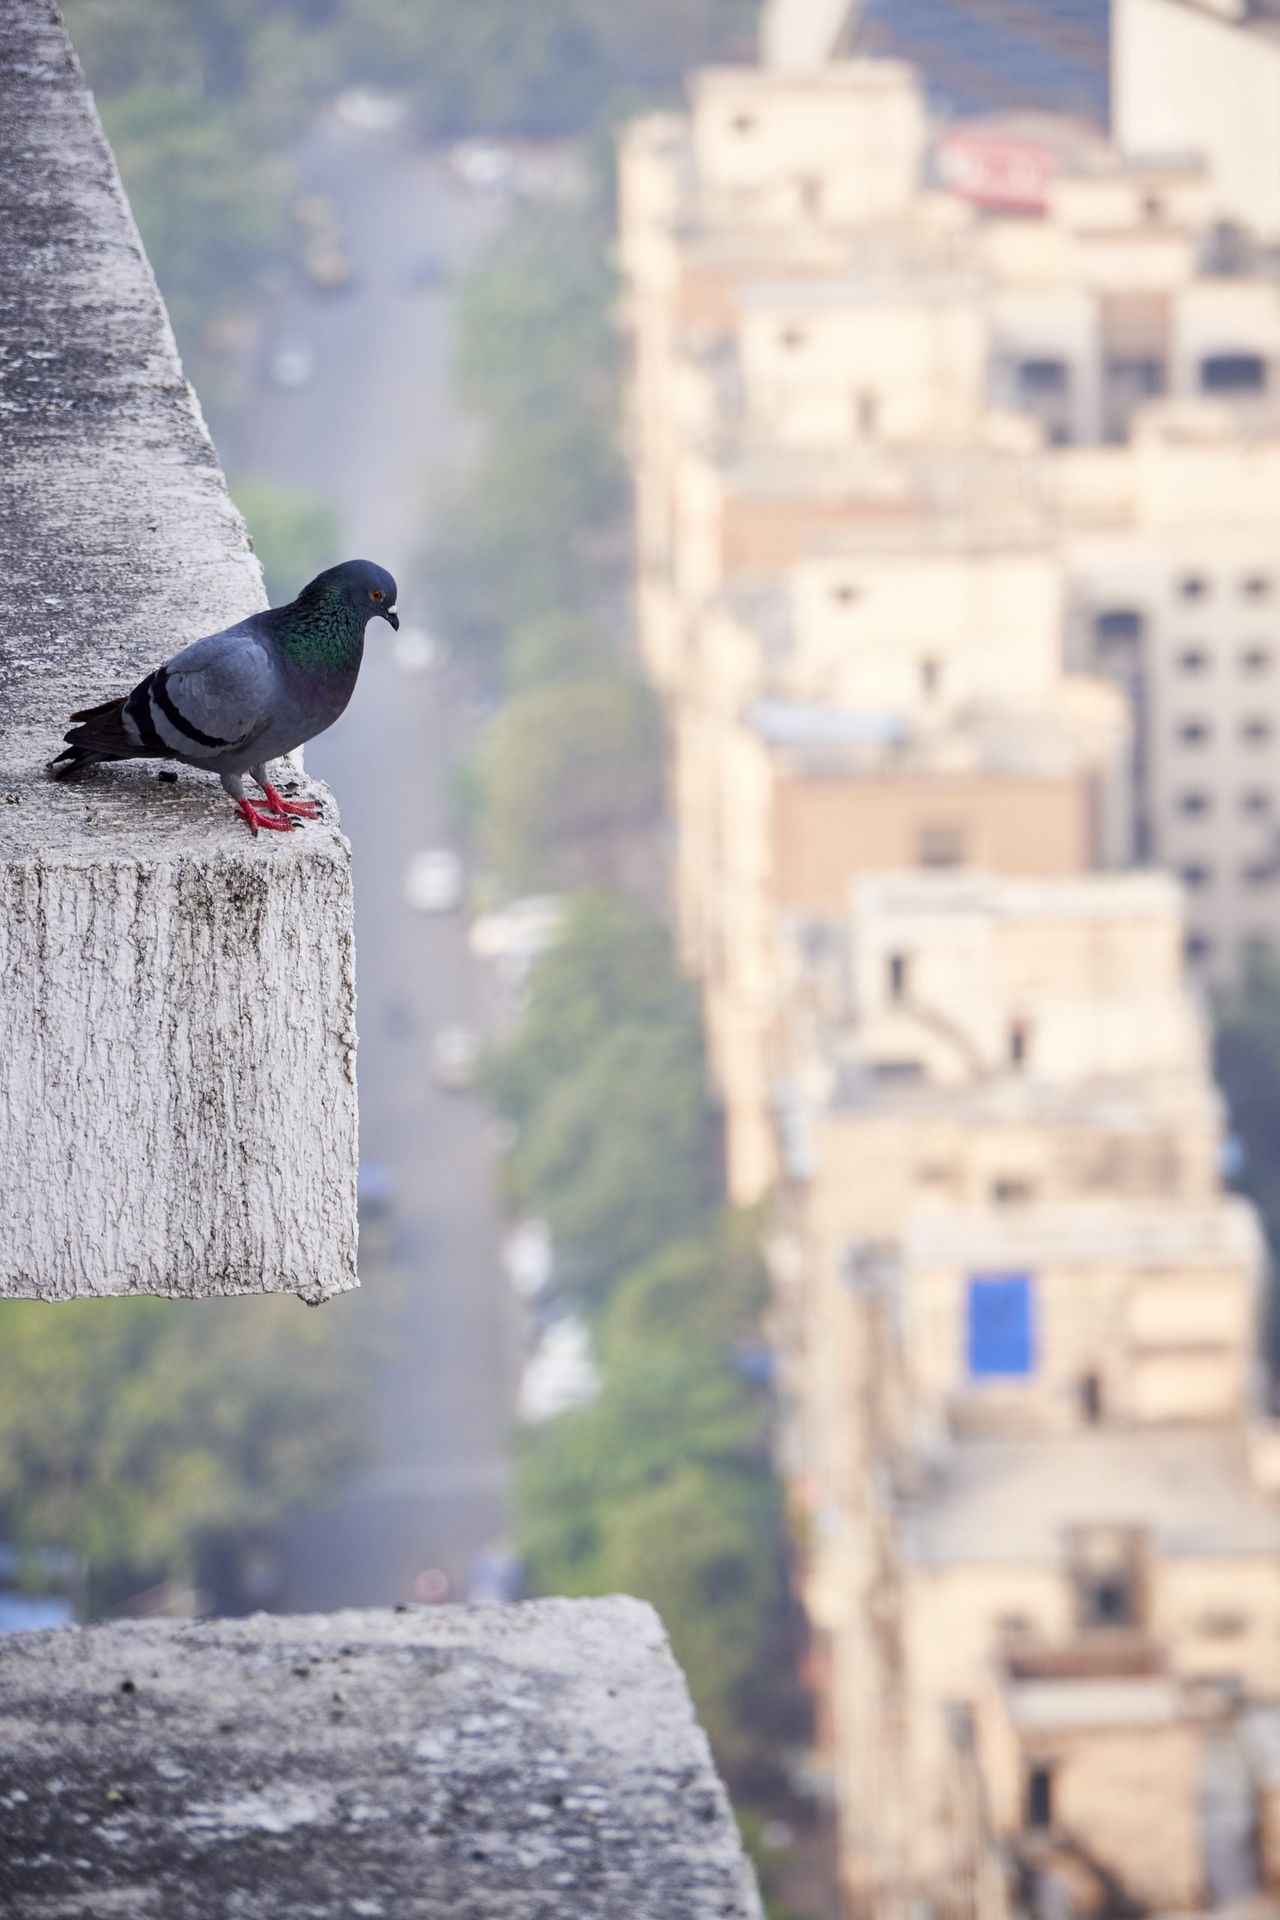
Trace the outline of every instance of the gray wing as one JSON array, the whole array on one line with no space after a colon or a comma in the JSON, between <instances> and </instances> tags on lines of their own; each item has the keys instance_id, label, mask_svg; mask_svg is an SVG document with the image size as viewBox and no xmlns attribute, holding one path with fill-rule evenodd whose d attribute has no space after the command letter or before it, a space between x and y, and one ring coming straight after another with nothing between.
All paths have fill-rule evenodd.
<instances>
[{"instance_id":1,"label":"gray wing","mask_svg":"<svg viewBox=\"0 0 1280 1920\"><path fill-rule=\"evenodd\" d=\"M143 749L162 751L187 761L213 763L230 751L241 751L267 731L280 690L274 658L248 621L192 643L142 681L125 700L121 718L124 729Z\"/></svg>"}]
</instances>

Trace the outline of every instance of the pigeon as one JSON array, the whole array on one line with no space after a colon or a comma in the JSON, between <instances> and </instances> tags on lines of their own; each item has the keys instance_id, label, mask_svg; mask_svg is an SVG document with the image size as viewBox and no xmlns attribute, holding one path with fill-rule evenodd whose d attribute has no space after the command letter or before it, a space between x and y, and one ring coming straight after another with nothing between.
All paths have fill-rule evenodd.
<instances>
[{"instance_id":1,"label":"pigeon","mask_svg":"<svg viewBox=\"0 0 1280 1920\"><path fill-rule=\"evenodd\" d=\"M267 609L190 644L144 678L128 695L73 713L66 749L48 764L52 778L67 779L98 762L142 758L173 760L216 773L255 838L260 828L286 831L317 812L313 802L285 800L270 781L266 763L299 747L332 725L346 708L357 682L368 620L379 616L398 630L396 581L386 570L367 560L351 560L321 572L287 605ZM265 796L265 806L244 794L243 776L247 771Z\"/></svg>"}]
</instances>

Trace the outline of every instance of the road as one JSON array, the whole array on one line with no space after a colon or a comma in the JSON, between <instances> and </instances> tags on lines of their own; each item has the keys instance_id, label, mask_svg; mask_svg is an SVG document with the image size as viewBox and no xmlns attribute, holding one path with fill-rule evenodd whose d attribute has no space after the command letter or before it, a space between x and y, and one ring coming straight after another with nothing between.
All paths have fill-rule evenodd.
<instances>
[{"instance_id":1,"label":"road","mask_svg":"<svg viewBox=\"0 0 1280 1920\"><path fill-rule=\"evenodd\" d=\"M459 703L438 674L407 677L392 664L389 630L374 623L356 696L341 722L306 751L308 767L333 787L354 854L362 1159L388 1164L397 1184L390 1256L362 1257L363 1294L328 1306L362 1339L375 1322L387 1345L379 1366L373 1460L326 1511L300 1519L288 1532L282 1606L305 1609L386 1603L411 1596L416 1573L441 1566L457 1594L473 1554L502 1531L508 1516L508 1440L515 1341L500 1269L491 1128L477 1100L439 1092L429 1075L429 1036L445 1020L475 1021L480 990L459 917L414 918L401 902L402 871L415 848L449 843L448 769L466 727ZM342 553L373 558L396 573L406 624L420 603L417 557L430 483L465 451L467 428L449 402L450 312L446 294L411 290L409 269L427 253L462 265L500 218L499 209L452 184L443 167L400 135L359 134L328 124L303 152L304 185L329 195L339 211L358 278L350 291L324 295L297 283L283 288L268 317L266 345L302 335L316 350L316 378L300 391L282 391L258 380L251 405L223 438L228 463L326 497L340 514Z\"/></svg>"}]
</instances>

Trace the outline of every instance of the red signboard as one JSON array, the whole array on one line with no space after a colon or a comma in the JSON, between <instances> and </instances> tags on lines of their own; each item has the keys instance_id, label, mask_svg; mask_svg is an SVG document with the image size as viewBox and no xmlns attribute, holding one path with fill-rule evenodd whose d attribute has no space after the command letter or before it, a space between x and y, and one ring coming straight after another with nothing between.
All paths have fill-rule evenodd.
<instances>
[{"instance_id":1,"label":"red signboard","mask_svg":"<svg viewBox=\"0 0 1280 1920\"><path fill-rule=\"evenodd\" d=\"M943 137L936 151L941 181L954 192L977 205L1009 211L1039 213L1045 210L1054 163L1047 149L1031 141L961 129Z\"/></svg>"}]
</instances>

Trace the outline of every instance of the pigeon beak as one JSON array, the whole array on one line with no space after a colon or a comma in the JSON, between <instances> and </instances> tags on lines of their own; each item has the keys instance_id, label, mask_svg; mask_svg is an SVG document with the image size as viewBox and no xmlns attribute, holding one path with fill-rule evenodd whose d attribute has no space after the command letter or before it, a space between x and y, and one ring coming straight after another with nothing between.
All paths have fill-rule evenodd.
<instances>
[{"instance_id":1,"label":"pigeon beak","mask_svg":"<svg viewBox=\"0 0 1280 1920\"><path fill-rule=\"evenodd\" d=\"M387 608L381 610L383 616L391 626L394 631L398 631L400 624L398 615L394 608Z\"/></svg>"}]
</instances>

